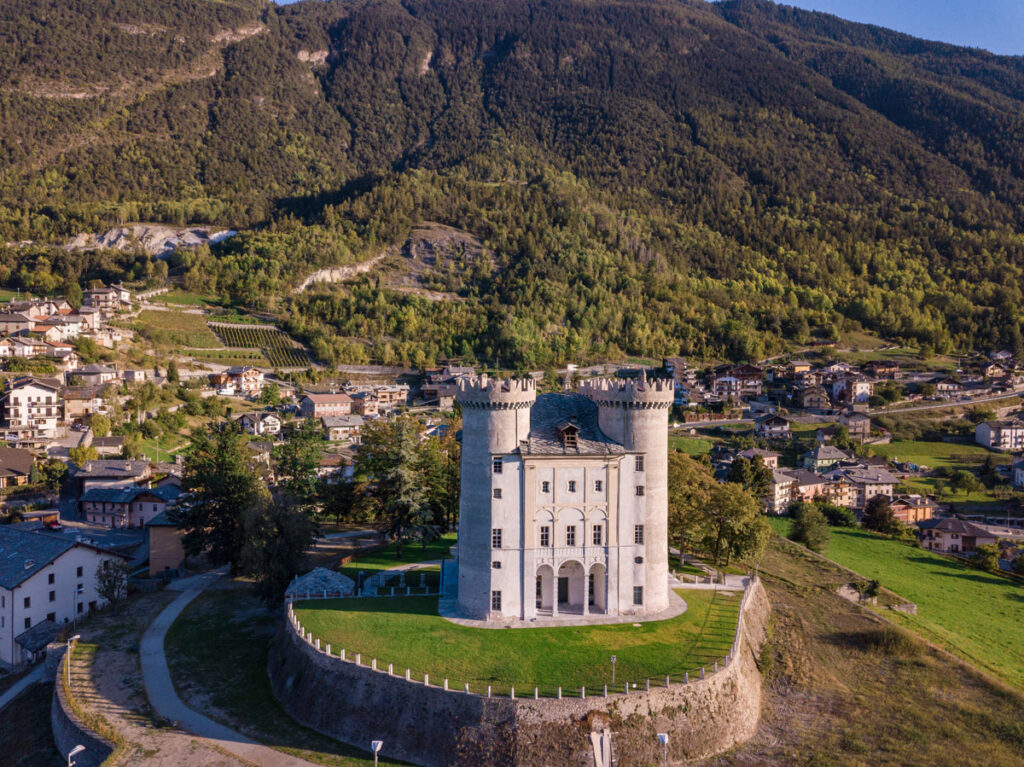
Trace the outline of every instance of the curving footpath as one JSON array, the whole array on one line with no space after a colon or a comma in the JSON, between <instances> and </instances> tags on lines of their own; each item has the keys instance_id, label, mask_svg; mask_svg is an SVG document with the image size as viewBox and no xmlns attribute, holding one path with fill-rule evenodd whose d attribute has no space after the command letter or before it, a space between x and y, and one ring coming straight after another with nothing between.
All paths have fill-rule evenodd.
<instances>
[{"instance_id":1,"label":"curving footpath","mask_svg":"<svg viewBox=\"0 0 1024 767\"><path fill-rule=\"evenodd\" d=\"M249 763L263 767L316 767L311 763L291 756L263 745L187 707L177 694L172 682L164 650L164 639L167 631L186 606L217 578L219 574L209 574L186 579L175 584L183 593L156 617L143 636L140 647L140 661L142 676L149 701L157 713L173 722L175 726L206 740L212 745L230 753Z\"/></svg>"}]
</instances>

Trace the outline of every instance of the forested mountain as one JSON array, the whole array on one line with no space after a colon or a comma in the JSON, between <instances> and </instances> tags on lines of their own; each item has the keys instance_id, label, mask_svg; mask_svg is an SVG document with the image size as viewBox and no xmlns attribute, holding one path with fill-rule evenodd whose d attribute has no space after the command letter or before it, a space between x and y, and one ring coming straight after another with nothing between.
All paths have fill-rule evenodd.
<instances>
[{"instance_id":1,"label":"forested mountain","mask_svg":"<svg viewBox=\"0 0 1024 767\"><path fill-rule=\"evenodd\" d=\"M755 0L710 4L700 0L353 0L309 0L281 8L254 0L8 0L0 10L0 237L54 242L70 233L133 220L226 224L246 230L215 251L181 256L187 282L280 312L325 360L428 362L449 355L532 367L564 360L628 354L751 357L855 326L938 350L1008 346L1024 352L1021 269L1024 264L1024 60L950 46ZM437 300L393 291L374 273L353 284L290 297L290 288L314 268L368 258L425 219L468 230L494 254L487 267L439 272L436 285L459 300ZM38 246L6 249L0 257L0 280L33 288L121 265L100 254L85 259Z\"/></svg>"}]
</instances>

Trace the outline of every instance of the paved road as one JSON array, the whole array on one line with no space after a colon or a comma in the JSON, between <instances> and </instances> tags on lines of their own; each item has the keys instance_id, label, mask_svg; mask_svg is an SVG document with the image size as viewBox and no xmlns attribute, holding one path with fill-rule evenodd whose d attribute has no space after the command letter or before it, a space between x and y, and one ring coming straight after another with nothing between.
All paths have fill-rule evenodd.
<instances>
[{"instance_id":1,"label":"paved road","mask_svg":"<svg viewBox=\"0 0 1024 767\"><path fill-rule=\"evenodd\" d=\"M10 703L29 687L44 680L46 676L46 671L45 664L39 664L30 672L0 696L0 710Z\"/></svg>"},{"instance_id":2,"label":"paved road","mask_svg":"<svg viewBox=\"0 0 1024 767\"><path fill-rule=\"evenodd\" d=\"M908 406L892 409L872 409L868 411L872 415L883 415L960 407L966 407L977 404L992 402L1008 399L1019 398L1024 395L1022 390L1010 393L966 399L944 401L928 405Z\"/></svg>"},{"instance_id":3,"label":"paved road","mask_svg":"<svg viewBox=\"0 0 1024 767\"><path fill-rule=\"evenodd\" d=\"M187 605L218 577L215 573L187 579L178 583L183 589L182 594L156 617L143 636L140 649L141 670L147 695L155 710L162 716L174 722L177 727L195 735L249 763L263 767L313 767L312 763L288 755L257 743L249 738L187 707L175 691L167 664L164 649L164 639L167 631Z\"/></svg>"}]
</instances>

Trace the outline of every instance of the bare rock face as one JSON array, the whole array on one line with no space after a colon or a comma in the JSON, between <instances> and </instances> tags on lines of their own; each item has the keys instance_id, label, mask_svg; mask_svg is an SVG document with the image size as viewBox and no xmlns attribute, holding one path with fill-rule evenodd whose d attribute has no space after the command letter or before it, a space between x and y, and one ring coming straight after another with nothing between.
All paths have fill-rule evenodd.
<instances>
[{"instance_id":1,"label":"bare rock face","mask_svg":"<svg viewBox=\"0 0 1024 767\"><path fill-rule=\"evenodd\" d=\"M151 255L159 257L165 257L178 248L194 248L202 244L215 244L236 235L236 231L203 226L183 228L170 227L162 224L142 223L112 228L104 233L84 233L77 235L66 242L64 246L67 250L74 251L104 249L127 250L141 248Z\"/></svg>"}]
</instances>

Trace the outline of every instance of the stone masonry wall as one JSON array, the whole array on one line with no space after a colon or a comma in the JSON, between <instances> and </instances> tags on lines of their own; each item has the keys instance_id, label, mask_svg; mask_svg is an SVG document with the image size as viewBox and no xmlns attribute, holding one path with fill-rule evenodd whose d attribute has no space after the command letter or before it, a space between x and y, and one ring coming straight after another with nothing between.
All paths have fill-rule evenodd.
<instances>
[{"instance_id":1,"label":"stone masonry wall","mask_svg":"<svg viewBox=\"0 0 1024 767\"><path fill-rule=\"evenodd\" d=\"M353 745L367 749L370 739L384 739L383 754L428 767L489 765L495 767L590 767L595 763L589 734L610 729L614 752L619 766L660 763L661 751L655 733L670 732L669 755L672 765L722 752L750 738L758 726L761 698L761 678L756 664L770 608L763 586L755 579L743 607L744 628L735 659L728 666L703 680L602 697L543 699L486 698L426 685L325 655L309 645L286 623L270 652L268 670L273 691L291 715L308 726Z\"/></svg>"},{"instance_id":2,"label":"stone masonry wall","mask_svg":"<svg viewBox=\"0 0 1024 767\"><path fill-rule=\"evenodd\" d=\"M114 751L114 744L108 741L87 728L79 719L72 710L66 699L62 680L67 672L65 666L69 660L65 653L58 668L51 708L51 722L55 745L62 755L66 755L79 744L86 747L85 751L76 755L73 759L78 767L100 767Z\"/></svg>"}]
</instances>

